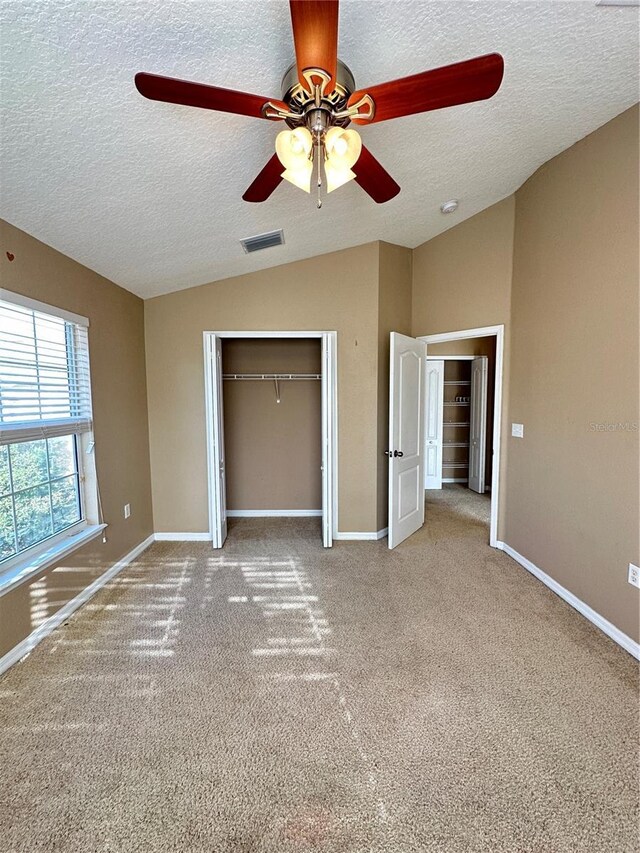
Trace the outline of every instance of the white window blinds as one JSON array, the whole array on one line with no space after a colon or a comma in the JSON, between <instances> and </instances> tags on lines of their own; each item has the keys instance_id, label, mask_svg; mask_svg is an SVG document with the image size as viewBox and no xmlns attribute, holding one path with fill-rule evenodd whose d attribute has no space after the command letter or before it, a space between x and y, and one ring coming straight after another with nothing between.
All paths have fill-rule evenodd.
<instances>
[{"instance_id":1,"label":"white window blinds","mask_svg":"<svg viewBox=\"0 0 640 853\"><path fill-rule=\"evenodd\" d=\"M18 443L44 437L51 437L92 430L92 420L88 348L87 321L74 315L47 313L47 307L16 296L16 301L0 298L0 444Z\"/></svg>"}]
</instances>

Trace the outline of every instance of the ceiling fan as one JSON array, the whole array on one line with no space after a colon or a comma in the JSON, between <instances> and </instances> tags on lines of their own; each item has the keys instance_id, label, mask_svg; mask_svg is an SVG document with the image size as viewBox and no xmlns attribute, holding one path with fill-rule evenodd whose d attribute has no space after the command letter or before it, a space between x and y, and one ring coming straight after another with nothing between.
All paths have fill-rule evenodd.
<instances>
[{"instance_id":1,"label":"ceiling fan","mask_svg":"<svg viewBox=\"0 0 640 853\"><path fill-rule=\"evenodd\" d=\"M274 121L283 121L290 127L276 137L276 152L244 193L243 200L250 202L264 202L284 178L309 193L314 167L317 171L318 208L321 204L322 170L328 193L353 179L378 203L387 202L399 193L401 188L363 144L359 135L349 124L363 125L490 98L498 91L502 80L504 67L502 56L494 53L365 88L357 88L351 71L337 56L339 0L290 0L290 6L296 61L284 72L281 100L147 73L136 73L135 84L139 92L148 99L244 115Z\"/></svg>"}]
</instances>

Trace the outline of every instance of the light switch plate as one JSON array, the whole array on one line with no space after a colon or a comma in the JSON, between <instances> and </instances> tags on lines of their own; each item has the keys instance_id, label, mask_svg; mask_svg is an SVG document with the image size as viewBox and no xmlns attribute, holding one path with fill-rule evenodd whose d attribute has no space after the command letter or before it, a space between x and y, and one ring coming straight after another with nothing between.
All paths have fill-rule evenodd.
<instances>
[{"instance_id":1,"label":"light switch plate","mask_svg":"<svg viewBox=\"0 0 640 853\"><path fill-rule=\"evenodd\" d=\"M522 438L524 434L524 424L512 423L512 437L517 437Z\"/></svg>"}]
</instances>

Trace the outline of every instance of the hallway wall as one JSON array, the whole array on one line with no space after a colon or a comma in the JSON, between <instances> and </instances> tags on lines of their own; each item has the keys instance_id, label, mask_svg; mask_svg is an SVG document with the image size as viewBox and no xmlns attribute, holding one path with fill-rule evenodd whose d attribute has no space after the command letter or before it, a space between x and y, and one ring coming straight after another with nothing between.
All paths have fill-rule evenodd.
<instances>
[{"instance_id":1,"label":"hallway wall","mask_svg":"<svg viewBox=\"0 0 640 853\"><path fill-rule=\"evenodd\" d=\"M505 496L510 428L508 421L509 392L511 293L515 215L515 197L511 196L413 250L412 304L412 334L418 336L470 329L501 324L505 326L502 398L502 422L500 476L500 493ZM501 499L498 523L498 538L505 539L505 501Z\"/></svg>"}]
</instances>

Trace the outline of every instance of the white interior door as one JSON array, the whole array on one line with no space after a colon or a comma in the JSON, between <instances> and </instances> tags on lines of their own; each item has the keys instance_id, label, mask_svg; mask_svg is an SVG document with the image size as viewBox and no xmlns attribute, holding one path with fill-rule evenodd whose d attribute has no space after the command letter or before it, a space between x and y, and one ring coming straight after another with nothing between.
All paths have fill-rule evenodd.
<instances>
[{"instance_id":1,"label":"white interior door","mask_svg":"<svg viewBox=\"0 0 640 853\"><path fill-rule=\"evenodd\" d=\"M334 339L332 335L324 334L322 338L322 437L322 535L324 547L332 547L334 522L333 513L333 493L334 489L333 476L333 433L335 378L335 362Z\"/></svg>"},{"instance_id":2,"label":"white interior door","mask_svg":"<svg viewBox=\"0 0 640 853\"><path fill-rule=\"evenodd\" d=\"M468 488L483 494L485 489L486 426L487 408L488 357L484 356L473 358L471 376L471 392L469 446L469 473Z\"/></svg>"},{"instance_id":3,"label":"white interior door","mask_svg":"<svg viewBox=\"0 0 640 853\"><path fill-rule=\"evenodd\" d=\"M426 360L426 379L425 383L426 393L425 438L425 489L442 489L443 420L444 380L444 360L430 360Z\"/></svg>"},{"instance_id":4,"label":"white interior door","mask_svg":"<svg viewBox=\"0 0 640 853\"><path fill-rule=\"evenodd\" d=\"M210 498L210 528L213 548L222 548L227 536L226 492L223 405L222 352L222 341L216 334L208 338L209 343L205 350L208 360L209 380L206 384L207 393L210 398L207 402L207 411L212 414L207 420L207 427L209 434L207 443L208 449L209 480Z\"/></svg>"},{"instance_id":5,"label":"white interior door","mask_svg":"<svg viewBox=\"0 0 640 853\"><path fill-rule=\"evenodd\" d=\"M424 491L424 369L426 362L426 346L424 342L401 334L391 332L390 381L389 448L387 452L389 459L389 523L388 542L389 548L394 548L423 525L425 508Z\"/></svg>"}]
</instances>

